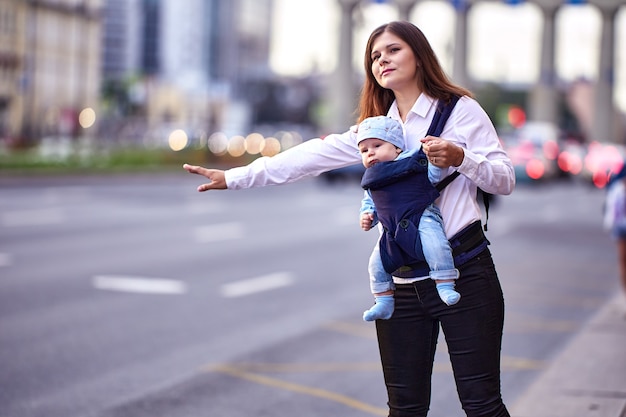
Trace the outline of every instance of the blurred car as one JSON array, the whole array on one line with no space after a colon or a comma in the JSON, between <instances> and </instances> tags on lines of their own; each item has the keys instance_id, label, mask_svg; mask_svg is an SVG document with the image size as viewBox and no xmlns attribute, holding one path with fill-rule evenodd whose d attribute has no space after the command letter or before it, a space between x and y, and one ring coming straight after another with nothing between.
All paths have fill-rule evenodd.
<instances>
[{"instance_id":1,"label":"blurred car","mask_svg":"<svg viewBox=\"0 0 626 417\"><path fill-rule=\"evenodd\" d=\"M581 140L573 138L565 138L560 142L557 163L558 167L564 176L573 177L577 177L582 173L584 161L587 151L585 146Z\"/></svg>"},{"instance_id":2,"label":"blurred car","mask_svg":"<svg viewBox=\"0 0 626 417\"><path fill-rule=\"evenodd\" d=\"M359 184L363 175L365 171L365 167L360 163L336 169L322 173L319 177L325 182L329 184L334 184L348 182L353 182Z\"/></svg>"},{"instance_id":3,"label":"blurred car","mask_svg":"<svg viewBox=\"0 0 626 417\"><path fill-rule=\"evenodd\" d=\"M501 136L502 143L508 154L514 167L517 179L521 181L536 181L553 179L559 176L561 172L558 167L559 145L559 130L557 126L551 123L535 122L527 122L520 128Z\"/></svg>"},{"instance_id":4,"label":"blurred car","mask_svg":"<svg viewBox=\"0 0 626 417\"><path fill-rule=\"evenodd\" d=\"M602 143L597 141L593 141L588 145L586 154L584 158L583 168L581 174L582 177L592 182L595 187L604 188L608 182L611 176L617 174L623 167L626 155L626 148L622 145L610 143Z\"/></svg>"}]
</instances>

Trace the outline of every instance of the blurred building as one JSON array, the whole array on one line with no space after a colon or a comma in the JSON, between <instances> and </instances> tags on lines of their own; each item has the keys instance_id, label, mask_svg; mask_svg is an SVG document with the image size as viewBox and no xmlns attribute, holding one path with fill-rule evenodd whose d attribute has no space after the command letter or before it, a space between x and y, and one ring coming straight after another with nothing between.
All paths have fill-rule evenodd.
<instances>
[{"instance_id":1,"label":"blurred building","mask_svg":"<svg viewBox=\"0 0 626 417\"><path fill-rule=\"evenodd\" d=\"M143 6L144 0L105 0L103 11L102 62L102 71L105 78L121 79L131 73L140 72L143 68L142 56L140 52L142 47L142 24L146 25L140 19L151 20L151 13L145 13L151 9Z\"/></svg>"},{"instance_id":2,"label":"blurred building","mask_svg":"<svg viewBox=\"0 0 626 417\"><path fill-rule=\"evenodd\" d=\"M22 68L24 68L25 40L25 13L26 7L25 3L19 0L0 0L0 138L7 138L15 136L20 129L23 115L24 99L23 92L20 85Z\"/></svg>"},{"instance_id":3,"label":"blurred building","mask_svg":"<svg viewBox=\"0 0 626 417\"><path fill-rule=\"evenodd\" d=\"M9 138L27 144L47 135L57 135L72 136L79 133L78 114L85 108L97 108L99 101L100 77L100 14L101 0L0 0L0 35L2 39L0 53L0 133L3 138Z\"/></svg>"},{"instance_id":4,"label":"blurred building","mask_svg":"<svg viewBox=\"0 0 626 417\"><path fill-rule=\"evenodd\" d=\"M112 130L113 122L103 136L119 136L121 132L158 130L168 126L196 131L227 130L243 123L250 117L244 86L247 79L269 77L269 53L272 0L105 0L102 72L105 84L110 94L109 116L120 114L119 123L134 123L137 128Z\"/></svg>"},{"instance_id":5,"label":"blurred building","mask_svg":"<svg viewBox=\"0 0 626 417\"><path fill-rule=\"evenodd\" d=\"M111 119L124 124L142 122L134 131L141 132L166 124L207 130L245 124L250 114L247 80L270 78L269 61L270 28L272 23L272 0L0 0L0 136L25 144L34 143L47 136L73 137L94 132L80 128L79 113L86 108L93 108L101 128ZM105 133L114 136L120 133L120 129L105 129Z\"/></svg>"}]
</instances>

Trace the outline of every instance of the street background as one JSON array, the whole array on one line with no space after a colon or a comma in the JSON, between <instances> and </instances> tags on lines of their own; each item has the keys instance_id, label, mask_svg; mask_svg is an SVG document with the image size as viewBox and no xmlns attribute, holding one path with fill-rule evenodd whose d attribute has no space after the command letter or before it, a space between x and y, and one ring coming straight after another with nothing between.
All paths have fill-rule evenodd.
<instances>
[{"instance_id":1,"label":"street background","mask_svg":"<svg viewBox=\"0 0 626 417\"><path fill-rule=\"evenodd\" d=\"M366 272L367 257L377 237L358 228L359 184L350 181L331 184L318 178L284 186L241 191L196 193L201 179L181 171L165 174L46 176L0 177L0 417L279 416L385 416L386 400L373 325L362 321L361 314L372 302ZM520 183L512 195L496 198L490 209L488 237L505 294L506 314L502 364L502 390L511 409L585 324L618 290L617 264L614 246L601 224L604 190L572 179L539 184ZM431 417L462 417L443 340L436 356Z\"/></svg>"},{"instance_id":2,"label":"street background","mask_svg":"<svg viewBox=\"0 0 626 417\"><path fill-rule=\"evenodd\" d=\"M518 185L513 194L492 201L487 232L507 303L502 362L502 391L513 417L611 417L624 417L626 390L623 318L626 307L620 295L615 247L601 221L607 182L622 169L626 155L625 49L626 9L618 0L490 2L388 0L0 0L0 417L386 416L386 398L373 324L362 322L362 312L372 304L366 264L377 234L358 228L360 164L291 185L242 191L197 193L201 179L181 169L182 162L228 168L279 152L306 140L349 128L363 77L362 56L366 37L379 24L406 17L423 30L452 80L471 89L493 123L514 167ZM443 339L437 349L431 417L462 417ZM540 404L549 416L539 415L532 404Z\"/></svg>"}]
</instances>

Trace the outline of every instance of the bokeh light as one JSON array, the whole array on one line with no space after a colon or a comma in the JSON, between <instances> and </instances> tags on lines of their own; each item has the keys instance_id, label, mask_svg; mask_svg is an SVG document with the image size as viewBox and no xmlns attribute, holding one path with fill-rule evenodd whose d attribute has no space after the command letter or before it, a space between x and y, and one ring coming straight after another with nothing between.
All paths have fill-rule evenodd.
<instances>
[{"instance_id":1,"label":"bokeh light","mask_svg":"<svg viewBox=\"0 0 626 417\"><path fill-rule=\"evenodd\" d=\"M269 137L265 139L261 148L261 156L273 156L277 154L281 151L281 145L277 138Z\"/></svg>"},{"instance_id":2,"label":"bokeh light","mask_svg":"<svg viewBox=\"0 0 626 417\"><path fill-rule=\"evenodd\" d=\"M551 160L555 160L558 156L559 152L559 146L557 142L553 140L549 140L545 142L544 142L542 147L543 149L544 154L547 158Z\"/></svg>"},{"instance_id":3,"label":"bokeh light","mask_svg":"<svg viewBox=\"0 0 626 417\"><path fill-rule=\"evenodd\" d=\"M526 165L526 172L529 178L536 180L542 178L545 173L545 167L542 161L535 159L531 159Z\"/></svg>"},{"instance_id":4,"label":"bokeh light","mask_svg":"<svg viewBox=\"0 0 626 417\"><path fill-rule=\"evenodd\" d=\"M247 153L250 155L273 156L284 150L299 144L303 142L301 134L294 131L278 131L275 135L266 137L262 134L258 132L249 133L247 136L235 135L229 138L224 132L216 132L210 135L208 139L202 140L202 147L206 146L211 153L217 156L222 156L227 154L232 157L240 157Z\"/></svg>"},{"instance_id":5,"label":"bokeh light","mask_svg":"<svg viewBox=\"0 0 626 417\"><path fill-rule=\"evenodd\" d=\"M245 148L247 153L251 155L255 155L260 153L264 138L260 133L251 133L246 137L244 142Z\"/></svg>"},{"instance_id":6,"label":"bokeh light","mask_svg":"<svg viewBox=\"0 0 626 417\"><path fill-rule=\"evenodd\" d=\"M515 106L510 106L509 110L507 115L508 121L514 128L519 128L523 126L526 121L526 115L524 111L521 107Z\"/></svg>"},{"instance_id":7,"label":"bokeh light","mask_svg":"<svg viewBox=\"0 0 626 417\"><path fill-rule=\"evenodd\" d=\"M242 136L232 136L228 143L228 152L231 156L235 157L239 157L243 155L246 151L245 146L245 138Z\"/></svg>"},{"instance_id":8,"label":"bokeh light","mask_svg":"<svg viewBox=\"0 0 626 417\"><path fill-rule=\"evenodd\" d=\"M200 129L196 131L195 136L197 138L197 142L196 146L198 149L202 149L208 146L208 142L207 133L205 130Z\"/></svg>"},{"instance_id":9,"label":"bokeh light","mask_svg":"<svg viewBox=\"0 0 626 417\"><path fill-rule=\"evenodd\" d=\"M599 188L604 188L608 182L609 178L620 171L624 163L624 158L618 147L613 144L607 144L594 141L589 144L587 153L584 159L584 168L591 176L594 185Z\"/></svg>"},{"instance_id":10,"label":"bokeh light","mask_svg":"<svg viewBox=\"0 0 626 417\"><path fill-rule=\"evenodd\" d=\"M79 115L79 123L81 127L86 129L89 128L95 124L96 119L96 115L95 111L91 108L90 109L89 107L82 110Z\"/></svg>"},{"instance_id":11,"label":"bokeh light","mask_svg":"<svg viewBox=\"0 0 626 417\"><path fill-rule=\"evenodd\" d=\"M583 166L581 157L573 153L566 151L564 151L559 154L558 159L558 165L561 170L565 172L569 173L573 175L579 175L582 171Z\"/></svg>"},{"instance_id":12,"label":"bokeh light","mask_svg":"<svg viewBox=\"0 0 626 417\"><path fill-rule=\"evenodd\" d=\"M297 145L302 142L302 137L298 133L289 131L281 131L276 134L277 139L280 141L282 149L288 149L292 147Z\"/></svg>"},{"instance_id":13,"label":"bokeh light","mask_svg":"<svg viewBox=\"0 0 626 417\"><path fill-rule=\"evenodd\" d=\"M228 150L228 142L229 144L228 137L222 132L214 132L208 139L207 143L209 151L216 155L221 156L226 154Z\"/></svg>"},{"instance_id":14,"label":"bokeh light","mask_svg":"<svg viewBox=\"0 0 626 417\"><path fill-rule=\"evenodd\" d=\"M171 132L168 139L168 143L171 149L175 151L179 151L183 149L187 146L188 142L188 137L185 131L180 129L178 129Z\"/></svg>"}]
</instances>

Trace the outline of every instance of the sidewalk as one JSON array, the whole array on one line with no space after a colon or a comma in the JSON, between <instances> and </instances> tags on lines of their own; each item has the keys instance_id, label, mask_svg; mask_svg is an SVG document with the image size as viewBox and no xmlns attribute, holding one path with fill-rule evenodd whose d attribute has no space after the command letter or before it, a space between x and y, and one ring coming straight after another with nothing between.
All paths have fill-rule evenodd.
<instances>
[{"instance_id":1,"label":"sidewalk","mask_svg":"<svg viewBox=\"0 0 626 417\"><path fill-rule=\"evenodd\" d=\"M561 354L553 360L547 369L521 398L511 405L511 417L626 417L626 302L622 294L618 294L599 310L565 348Z\"/></svg>"}]
</instances>

